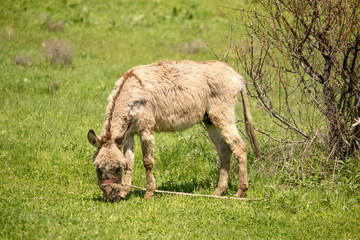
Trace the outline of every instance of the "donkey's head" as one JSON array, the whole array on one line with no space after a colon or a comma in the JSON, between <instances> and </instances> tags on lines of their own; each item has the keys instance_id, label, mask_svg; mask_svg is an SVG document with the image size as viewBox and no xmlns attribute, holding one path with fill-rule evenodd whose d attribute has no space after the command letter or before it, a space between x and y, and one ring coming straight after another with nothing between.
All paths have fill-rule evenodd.
<instances>
[{"instance_id":1,"label":"donkey's head","mask_svg":"<svg viewBox=\"0 0 360 240\"><path fill-rule=\"evenodd\" d=\"M125 136L124 132L124 136L118 137L114 139L110 138L108 139L104 139L96 135L93 130L89 130L87 137L89 141L97 150L93 157L93 163L96 168L96 172L100 189L103 191L103 198L105 201L109 200L113 202L119 200L118 194L121 187L121 180L123 172L126 167L126 163L125 158L123 154L120 149Z\"/></svg>"}]
</instances>

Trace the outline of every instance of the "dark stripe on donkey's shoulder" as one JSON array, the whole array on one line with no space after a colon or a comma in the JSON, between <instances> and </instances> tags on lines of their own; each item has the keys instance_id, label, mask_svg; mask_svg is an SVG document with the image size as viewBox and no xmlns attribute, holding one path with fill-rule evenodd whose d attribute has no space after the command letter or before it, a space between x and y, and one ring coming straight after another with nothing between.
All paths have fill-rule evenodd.
<instances>
[{"instance_id":1,"label":"dark stripe on donkey's shoulder","mask_svg":"<svg viewBox=\"0 0 360 240\"><path fill-rule=\"evenodd\" d=\"M209 125L213 125L213 123L210 118L207 112L205 112L204 116L202 121L206 124Z\"/></svg>"}]
</instances>

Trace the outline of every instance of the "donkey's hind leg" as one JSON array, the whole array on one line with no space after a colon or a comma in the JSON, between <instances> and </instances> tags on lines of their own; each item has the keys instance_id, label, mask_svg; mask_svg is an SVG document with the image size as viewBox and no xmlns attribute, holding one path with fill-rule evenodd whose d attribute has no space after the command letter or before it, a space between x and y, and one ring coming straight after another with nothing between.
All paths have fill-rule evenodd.
<instances>
[{"instance_id":1,"label":"donkey's hind leg","mask_svg":"<svg viewBox=\"0 0 360 240\"><path fill-rule=\"evenodd\" d=\"M247 151L245 143L243 141L239 135L235 124L233 122L232 124L226 125L220 128L219 126L219 130L223 138L225 141L229 146L231 150L234 154L238 162L239 170L239 181L238 190L236 194L237 198L238 197L244 198L245 192L248 188L247 163Z\"/></svg>"},{"instance_id":2,"label":"donkey's hind leg","mask_svg":"<svg viewBox=\"0 0 360 240\"><path fill-rule=\"evenodd\" d=\"M124 155L126 159L126 165L124 169L124 173L123 182L125 185L131 185L131 180L132 172L134 165L134 156L135 158L134 151L134 140L132 135L127 141L124 147ZM128 186L123 186L123 187L119 195L120 198L123 199L128 195L130 191L130 187Z\"/></svg>"},{"instance_id":3,"label":"donkey's hind leg","mask_svg":"<svg viewBox=\"0 0 360 240\"><path fill-rule=\"evenodd\" d=\"M142 130L139 135L140 135L141 144L142 146L143 160L144 166L146 170L146 191L145 198L149 198L150 200L154 196L155 188L155 182L153 174L153 168L155 163L153 155L154 145L154 137L152 132L148 130Z\"/></svg>"},{"instance_id":4,"label":"donkey's hind leg","mask_svg":"<svg viewBox=\"0 0 360 240\"><path fill-rule=\"evenodd\" d=\"M214 193L216 195L220 195L225 192L228 188L228 176L230 165L230 160L232 152L228 145L223 139L218 129L218 128L213 125L204 124L210 137L216 148L220 161L220 173L218 185Z\"/></svg>"}]
</instances>

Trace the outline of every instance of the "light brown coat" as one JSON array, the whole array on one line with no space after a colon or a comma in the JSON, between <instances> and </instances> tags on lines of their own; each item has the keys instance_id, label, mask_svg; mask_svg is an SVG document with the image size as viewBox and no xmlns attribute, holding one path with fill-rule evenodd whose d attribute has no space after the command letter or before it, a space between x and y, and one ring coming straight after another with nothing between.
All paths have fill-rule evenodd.
<instances>
[{"instance_id":1,"label":"light brown coat","mask_svg":"<svg viewBox=\"0 0 360 240\"><path fill-rule=\"evenodd\" d=\"M160 62L149 65L134 67L122 76L115 84L115 88L110 95L103 128L99 137L91 129L88 133L88 141L97 148L94 158L94 164L96 168L100 187L103 191L105 200L109 198L114 201L125 197L131 189L124 186L119 194L120 182L131 184L131 173L134 165L133 134L138 134L142 145L143 161L146 171L146 198L152 198L155 190L155 181L153 175L154 159L153 155L154 145L154 132L171 131L181 131L203 121L210 137L216 147L220 160L221 165L219 182L214 194L221 195L228 187L228 175L231 154L234 154L238 161L239 171L239 182L237 196L242 198L248 188L247 167L247 152L245 144L240 137L234 122L235 118L234 110L239 92L242 92L245 119L247 131L256 154L260 154L253 128L251 115L249 109L243 78L228 65L217 61L203 62L195 62L186 60L181 62L169 61Z\"/></svg>"}]
</instances>

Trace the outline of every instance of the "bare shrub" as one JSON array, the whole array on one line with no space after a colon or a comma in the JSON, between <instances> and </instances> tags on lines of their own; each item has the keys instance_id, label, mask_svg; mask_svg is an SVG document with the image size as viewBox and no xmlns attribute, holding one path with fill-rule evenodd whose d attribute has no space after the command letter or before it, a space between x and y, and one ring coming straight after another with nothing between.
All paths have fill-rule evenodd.
<instances>
[{"instance_id":1,"label":"bare shrub","mask_svg":"<svg viewBox=\"0 0 360 240\"><path fill-rule=\"evenodd\" d=\"M264 132L272 139L287 144L302 143L302 148L299 154L305 157L313 152L313 146L318 146L327 153L327 159L342 159L352 154L357 153L360 147L360 132L357 128L352 126L360 114L360 2L348 0L291 1L275 0L260 0L264 11L260 13L255 10L249 11L237 9L243 17L241 25L246 24L247 36L238 34L239 38L230 37L232 52L237 62L244 70L253 83L252 93L277 126L285 131L285 139L276 139L271 131Z\"/></svg>"},{"instance_id":2,"label":"bare shrub","mask_svg":"<svg viewBox=\"0 0 360 240\"><path fill-rule=\"evenodd\" d=\"M51 16L50 16L46 13L41 13L40 16L44 28L51 32L60 32L64 31L65 27L65 21L63 20L57 21L53 21Z\"/></svg>"},{"instance_id":3,"label":"bare shrub","mask_svg":"<svg viewBox=\"0 0 360 240\"><path fill-rule=\"evenodd\" d=\"M21 66L30 66L32 64L33 60L34 59L30 56L23 54L18 54L20 55L16 55L13 59L13 63L16 65Z\"/></svg>"},{"instance_id":4,"label":"bare shrub","mask_svg":"<svg viewBox=\"0 0 360 240\"><path fill-rule=\"evenodd\" d=\"M45 57L49 62L53 64L57 64L63 66L71 64L73 59L73 54L74 48L72 44L67 42L65 42L55 38L52 38L45 43L43 47L43 53Z\"/></svg>"}]
</instances>

